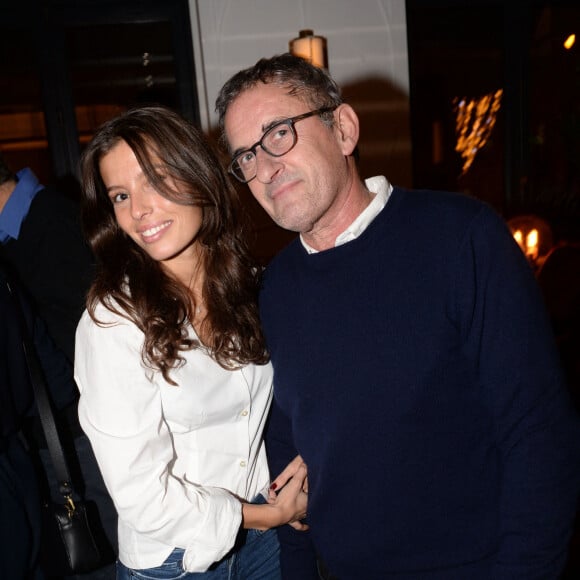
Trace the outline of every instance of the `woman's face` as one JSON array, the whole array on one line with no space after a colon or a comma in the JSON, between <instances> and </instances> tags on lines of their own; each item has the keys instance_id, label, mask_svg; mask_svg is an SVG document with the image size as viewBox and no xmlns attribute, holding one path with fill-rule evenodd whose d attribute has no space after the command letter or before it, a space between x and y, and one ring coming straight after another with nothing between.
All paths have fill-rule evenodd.
<instances>
[{"instance_id":1,"label":"woman's face","mask_svg":"<svg viewBox=\"0 0 580 580\"><path fill-rule=\"evenodd\" d=\"M188 284L191 279L191 273L197 262L199 250L196 238L202 224L203 213L201 207L179 204L164 197L154 188L143 171L134 153L125 141L121 140L106 154L100 159L100 173L113 207L119 227L154 260L161 262L164 267L177 278ZM173 189L179 189L174 180L165 173L165 167L160 161L157 170L161 176L165 175L166 183Z\"/></svg>"}]
</instances>

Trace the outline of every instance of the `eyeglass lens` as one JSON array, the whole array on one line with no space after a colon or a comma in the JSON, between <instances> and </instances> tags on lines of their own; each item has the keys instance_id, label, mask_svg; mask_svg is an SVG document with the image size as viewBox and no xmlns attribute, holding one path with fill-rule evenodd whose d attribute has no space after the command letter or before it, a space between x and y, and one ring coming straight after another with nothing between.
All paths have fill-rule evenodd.
<instances>
[{"instance_id":1,"label":"eyeglass lens","mask_svg":"<svg viewBox=\"0 0 580 580\"><path fill-rule=\"evenodd\" d=\"M265 132L260 141L253 149L259 146L267 153L272 156L277 157L281 156L289 152L296 142L296 133L291 120L285 120L273 126ZM240 178L247 182L252 179L256 175L257 167L256 153L254 149L243 152L234 159L231 165L231 169L235 172L236 177Z\"/></svg>"}]
</instances>

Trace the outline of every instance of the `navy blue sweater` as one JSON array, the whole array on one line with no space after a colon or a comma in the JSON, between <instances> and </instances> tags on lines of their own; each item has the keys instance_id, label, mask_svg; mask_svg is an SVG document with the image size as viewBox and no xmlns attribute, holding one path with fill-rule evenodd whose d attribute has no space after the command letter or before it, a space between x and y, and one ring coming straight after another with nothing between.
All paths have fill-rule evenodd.
<instances>
[{"instance_id":1,"label":"navy blue sweater","mask_svg":"<svg viewBox=\"0 0 580 580\"><path fill-rule=\"evenodd\" d=\"M297 239L278 255L266 271L259 307L275 371L275 401L268 433L268 452L274 477L299 452L309 467L309 532L300 534L287 526L280 530L285 578L296 580L315 578L313 549L339 580L381 579L454 580L554 579L563 565L578 495L580 458L578 421L569 404L550 328L533 274L501 218L487 206L464 195L395 189L385 209L356 241L310 256Z\"/></svg>"}]
</instances>

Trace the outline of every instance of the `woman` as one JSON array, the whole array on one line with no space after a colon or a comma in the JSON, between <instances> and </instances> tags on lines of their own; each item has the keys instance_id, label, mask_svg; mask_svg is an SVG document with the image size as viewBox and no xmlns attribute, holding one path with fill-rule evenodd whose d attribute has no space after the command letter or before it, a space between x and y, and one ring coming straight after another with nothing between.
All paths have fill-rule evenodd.
<instances>
[{"instance_id":1,"label":"woman","mask_svg":"<svg viewBox=\"0 0 580 580\"><path fill-rule=\"evenodd\" d=\"M234 190L202 133L182 118L164 107L146 107L125 113L101 126L82 156L82 225L99 264L97 274L88 296L86 309L76 332L75 376L81 393L79 408L81 424L89 437L119 515L119 555L117 578L230 578L279 578L277 539L273 527L288 523L301 530L307 498L302 489L307 470L302 466L292 481L266 504L263 497L269 481L262 434L271 399L272 372L259 323L256 303L258 275L241 237Z\"/></svg>"}]
</instances>

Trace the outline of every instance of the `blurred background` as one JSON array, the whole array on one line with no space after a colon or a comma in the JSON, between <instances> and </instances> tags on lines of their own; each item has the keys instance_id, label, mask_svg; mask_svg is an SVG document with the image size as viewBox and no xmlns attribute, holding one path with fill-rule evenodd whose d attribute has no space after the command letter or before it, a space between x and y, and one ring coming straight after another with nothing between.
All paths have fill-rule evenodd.
<instances>
[{"instance_id":1,"label":"blurred background","mask_svg":"<svg viewBox=\"0 0 580 580\"><path fill-rule=\"evenodd\" d=\"M329 69L362 119L361 168L363 175L385 174L395 185L459 190L490 202L506 219L531 214L545 220L547 237L536 242L544 254L559 241L580 241L580 38L580 3L576 0L363 0L236 0L2 0L0 27L0 150L15 168L30 166L44 183L54 183L75 195L78 160L83 147L100 123L135 103L158 102L173 106L213 135L215 127L213 104L220 86L231 74L262 57L286 51L301 29L309 29L326 40ZM265 262L291 237L277 230L248 199L257 232L255 252Z\"/></svg>"},{"instance_id":2,"label":"blurred background","mask_svg":"<svg viewBox=\"0 0 580 580\"><path fill-rule=\"evenodd\" d=\"M301 0L2 0L0 27L0 149L14 167L31 166L43 183L55 183L75 195L78 160L83 147L99 124L133 104L158 101L174 107L212 134L215 128L214 101L221 84L235 72L262 57L285 51L303 28L323 37L327 46L327 66L362 119L361 168L363 175L384 174L394 183L409 187L426 187L462 191L490 202L506 219L531 213L548 222L551 247L562 240L577 242L580 235L580 48L573 35L580 34L580 2L571 0L379 0ZM259 236L255 251L266 262L289 237L273 228L248 199Z\"/></svg>"}]
</instances>

